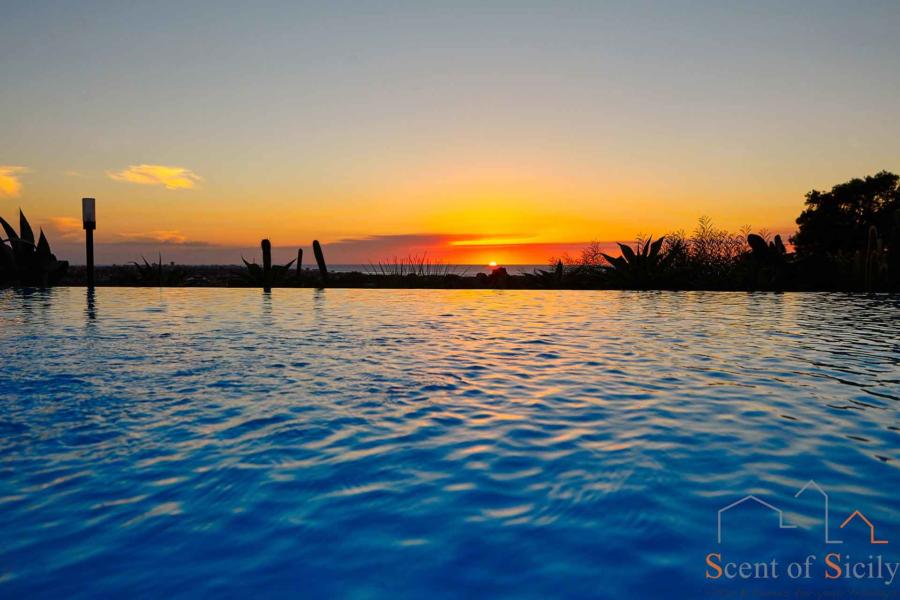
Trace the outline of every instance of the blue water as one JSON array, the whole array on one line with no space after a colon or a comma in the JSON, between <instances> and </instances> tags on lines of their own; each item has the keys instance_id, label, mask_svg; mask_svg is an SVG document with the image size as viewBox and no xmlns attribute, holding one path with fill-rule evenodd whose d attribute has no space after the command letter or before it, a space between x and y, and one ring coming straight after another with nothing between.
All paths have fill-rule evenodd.
<instances>
[{"instance_id":1,"label":"blue water","mask_svg":"<svg viewBox=\"0 0 900 600\"><path fill-rule=\"evenodd\" d=\"M91 300L83 288L41 292L0 291L0 396L0 597L62 597L265 596L383 598L520 597L733 597L805 591L817 594L900 593L900 576L890 585L876 578L825 579L825 556L835 549L856 559L900 561L900 421L900 298L827 294L659 293L556 291L325 290L99 289ZM707 579L709 552L728 560L777 560L781 566L815 553L810 579ZM717 511L749 494L784 512L784 530L772 510L751 500L723 514L724 540L718 544ZM811 478L829 495L831 546L824 542L823 496L812 488L793 496ZM872 545L862 520L838 527L853 510L861 510L888 544Z\"/></svg>"}]
</instances>

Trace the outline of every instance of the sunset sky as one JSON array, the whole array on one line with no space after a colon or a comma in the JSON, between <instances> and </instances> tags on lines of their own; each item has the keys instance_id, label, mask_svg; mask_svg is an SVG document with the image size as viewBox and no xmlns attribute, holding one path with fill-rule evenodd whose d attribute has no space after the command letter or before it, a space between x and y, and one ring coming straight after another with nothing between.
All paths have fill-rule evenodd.
<instances>
[{"instance_id":1,"label":"sunset sky","mask_svg":"<svg viewBox=\"0 0 900 600\"><path fill-rule=\"evenodd\" d=\"M321 240L331 261L353 263L423 252L452 263L540 263L592 240L611 241L691 227L705 214L721 226L791 231L806 191L886 169L900 172L900 2L879 2L385 2L189 2L3 2L0 15L0 214L11 221L20 208L47 232L58 255L81 263L80 197L97 197L99 262L126 262L160 250L167 261L235 263L264 236L286 250Z\"/></svg>"}]
</instances>

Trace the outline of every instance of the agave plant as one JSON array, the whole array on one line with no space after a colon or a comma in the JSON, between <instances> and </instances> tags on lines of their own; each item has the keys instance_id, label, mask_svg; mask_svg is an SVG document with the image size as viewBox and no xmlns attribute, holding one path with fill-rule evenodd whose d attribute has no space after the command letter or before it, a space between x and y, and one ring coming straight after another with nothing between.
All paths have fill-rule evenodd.
<instances>
[{"instance_id":1,"label":"agave plant","mask_svg":"<svg viewBox=\"0 0 900 600\"><path fill-rule=\"evenodd\" d=\"M531 273L522 273L526 281L532 286L545 289L552 289L561 287L568 274L562 260L558 260L553 269L554 270L540 269L536 269Z\"/></svg>"},{"instance_id":2,"label":"agave plant","mask_svg":"<svg viewBox=\"0 0 900 600\"><path fill-rule=\"evenodd\" d=\"M186 278L186 272L182 269L175 267L165 268L162 261L161 254L159 254L158 263L152 264L148 262L146 258L142 256L143 265L137 262L131 263L136 267L138 278L139 285L154 286L179 286L183 284Z\"/></svg>"},{"instance_id":3,"label":"agave plant","mask_svg":"<svg viewBox=\"0 0 900 600\"><path fill-rule=\"evenodd\" d=\"M771 266L784 263L787 256L787 252L780 235L775 235L774 240L766 243L766 239L759 235L750 233L747 238L747 242L751 249L751 254L753 258L763 264Z\"/></svg>"},{"instance_id":4,"label":"agave plant","mask_svg":"<svg viewBox=\"0 0 900 600\"><path fill-rule=\"evenodd\" d=\"M751 233L747 237L747 242L751 249L750 256L751 269L748 273L751 287L767 289L781 289L796 276L796 264L793 254L789 254L780 236L776 235L772 241L767 241L763 236Z\"/></svg>"},{"instance_id":5,"label":"agave plant","mask_svg":"<svg viewBox=\"0 0 900 600\"><path fill-rule=\"evenodd\" d=\"M246 283L265 287L266 281L265 273L263 267L254 262L248 262L242 256L242 260L246 267L245 271L238 273L239 278ZM271 268L271 278L270 285L277 285L285 282L288 274L296 259L294 259L284 265L273 265Z\"/></svg>"},{"instance_id":6,"label":"agave plant","mask_svg":"<svg viewBox=\"0 0 900 600\"><path fill-rule=\"evenodd\" d=\"M9 223L0 216L0 223L4 231L4 238L0 238L0 285L14 285L47 287L55 284L63 277L68 267L68 261L58 261L52 251L42 229L36 244L33 230L20 209L20 230L18 234Z\"/></svg>"},{"instance_id":7,"label":"agave plant","mask_svg":"<svg viewBox=\"0 0 900 600\"><path fill-rule=\"evenodd\" d=\"M273 285L277 285L283 283L296 259L292 260L288 263L284 265L271 265L271 243L267 239L262 241L261 245L263 254L263 266L249 262L242 256L242 260L246 267L246 271L238 273L238 277L247 284L261 286L267 289Z\"/></svg>"},{"instance_id":8,"label":"agave plant","mask_svg":"<svg viewBox=\"0 0 900 600\"><path fill-rule=\"evenodd\" d=\"M651 237L644 242L638 241L634 249L625 244L618 243L622 256L614 257L604 253L602 255L611 266L613 276L619 279L621 283L627 287L633 287L642 288L658 281L665 271L670 260L670 254L660 252L665 238L661 237L654 242Z\"/></svg>"}]
</instances>

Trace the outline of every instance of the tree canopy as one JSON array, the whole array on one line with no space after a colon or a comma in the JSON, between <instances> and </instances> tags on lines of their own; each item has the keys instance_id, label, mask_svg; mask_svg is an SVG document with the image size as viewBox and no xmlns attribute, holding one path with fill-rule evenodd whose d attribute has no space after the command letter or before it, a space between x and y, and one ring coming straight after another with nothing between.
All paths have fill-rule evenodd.
<instances>
[{"instance_id":1,"label":"tree canopy","mask_svg":"<svg viewBox=\"0 0 900 600\"><path fill-rule=\"evenodd\" d=\"M892 250L900 244L897 234L900 216L900 176L886 171L882 171L872 176L868 176L863 179L856 178L834 186L830 191L811 190L806 196L806 208L796 221L799 228L792 241L798 254L804 256L831 255L843 252L851 252L865 247L869 228L873 224Z\"/></svg>"}]
</instances>

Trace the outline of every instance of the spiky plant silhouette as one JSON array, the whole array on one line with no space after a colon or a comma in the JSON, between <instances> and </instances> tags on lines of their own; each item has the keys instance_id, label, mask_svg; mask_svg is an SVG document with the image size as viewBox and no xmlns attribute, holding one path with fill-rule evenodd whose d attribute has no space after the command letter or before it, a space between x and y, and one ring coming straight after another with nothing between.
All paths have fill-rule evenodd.
<instances>
[{"instance_id":1,"label":"spiky plant silhouette","mask_svg":"<svg viewBox=\"0 0 900 600\"><path fill-rule=\"evenodd\" d=\"M271 243L268 239L264 239L261 243L263 258L263 265L261 266L255 263L251 263L242 257L242 260L246 267L246 271L238 273L239 279L248 284L262 286L265 290L269 290L273 285L279 285L284 283L291 267L295 263L295 259L284 265L271 265ZM298 258L302 255L298 254Z\"/></svg>"},{"instance_id":2,"label":"spiky plant silhouette","mask_svg":"<svg viewBox=\"0 0 900 600\"><path fill-rule=\"evenodd\" d=\"M5 234L5 239L0 238L0 285L14 285L47 287L56 284L65 274L68 268L68 261L59 261L51 251L48 240L41 229L36 244L33 231L23 212L20 210L20 225L18 234L9 223L0 217L0 224Z\"/></svg>"},{"instance_id":3,"label":"spiky plant silhouette","mask_svg":"<svg viewBox=\"0 0 900 600\"><path fill-rule=\"evenodd\" d=\"M149 263L146 258L142 256L143 265L137 262L131 263L136 267L138 278L138 284L148 286L179 286L184 284L188 273L183 269L173 266L167 268L163 264L160 252L157 263Z\"/></svg>"},{"instance_id":4,"label":"spiky plant silhouette","mask_svg":"<svg viewBox=\"0 0 900 600\"><path fill-rule=\"evenodd\" d=\"M664 274L669 262L669 256L661 251L665 236L653 241L651 236L644 242L639 240L634 249L625 244L617 243L622 253L618 258L605 253L601 254L612 267L611 275L626 287L642 288L659 282Z\"/></svg>"},{"instance_id":5,"label":"spiky plant silhouette","mask_svg":"<svg viewBox=\"0 0 900 600\"><path fill-rule=\"evenodd\" d=\"M531 285L538 288L549 289L553 289L561 287L569 274L566 269L562 260L558 260L552 270L542 269L536 269L531 273L522 273L526 281Z\"/></svg>"}]
</instances>

